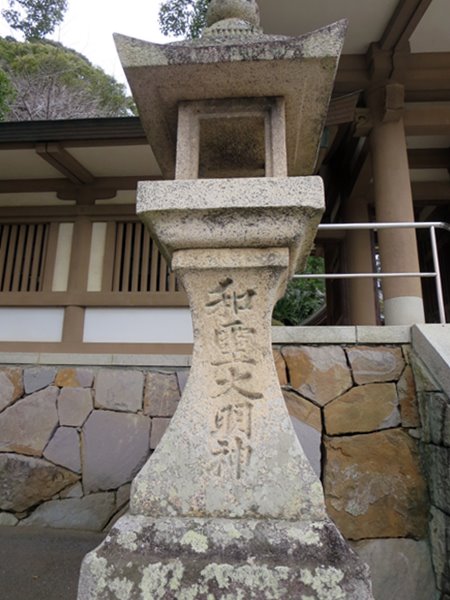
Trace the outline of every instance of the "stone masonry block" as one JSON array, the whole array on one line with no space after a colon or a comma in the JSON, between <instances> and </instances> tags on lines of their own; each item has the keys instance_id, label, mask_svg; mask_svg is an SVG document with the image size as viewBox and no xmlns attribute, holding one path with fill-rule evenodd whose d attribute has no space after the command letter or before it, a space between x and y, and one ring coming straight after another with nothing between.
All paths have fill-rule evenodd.
<instances>
[{"instance_id":1,"label":"stone masonry block","mask_svg":"<svg viewBox=\"0 0 450 600\"><path fill-rule=\"evenodd\" d=\"M352 380L344 352L340 347L334 346L301 346L297 347L291 346L282 348L282 354L286 361L288 369L290 384L303 396L313 401L318 405L323 406L349 389L352 385Z\"/></svg>"},{"instance_id":2,"label":"stone masonry block","mask_svg":"<svg viewBox=\"0 0 450 600\"><path fill-rule=\"evenodd\" d=\"M48 444L44 451L44 457L48 460L54 463L67 468L78 473L81 471L80 449L80 440L78 431L72 427L59 427Z\"/></svg>"},{"instance_id":3,"label":"stone masonry block","mask_svg":"<svg viewBox=\"0 0 450 600\"><path fill-rule=\"evenodd\" d=\"M356 347L347 349L347 354L350 364L355 382L359 384L382 382L397 381L404 369L405 365L401 347L377 346L358 346Z\"/></svg>"},{"instance_id":4,"label":"stone masonry block","mask_svg":"<svg viewBox=\"0 0 450 600\"><path fill-rule=\"evenodd\" d=\"M401 423L395 384L391 383L378 383L356 386L327 405L324 410L325 426L327 434L333 435L370 432L395 427Z\"/></svg>"},{"instance_id":5,"label":"stone masonry block","mask_svg":"<svg viewBox=\"0 0 450 600\"><path fill-rule=\"evenodd\" d=\"M133 370L102 369L97 374L95 381L95 407L98 408L129 412L136 412L142 409L144 377L142 372Z\"/></svg>"},{"instance_id":6,"label":"stone masonry block","mask_svg":"<svg viewBox=\"0 0 450 600\"><path fill-rule=\"evenodd\" d=\"M94 374L92 370L89 369L65 367L58 370L55 381L55 384L60 387L73 387L77 388L79 387L86 388L91 387L94 379Z\"/></svg>"},{"instance_id":7,"label":"stone masonry block","mask_svg":"<svg viewBox=\"0 0 450 600\"><path fill-rule=\"evenodd\" d=\"M83 484L85 492L90 492L115 489L128 482L132 479L147 458L149 450L150 418L140 415L119 413L110 411L94 410L88 418L82 429L82 450Z\"/></svg>"},{"instance_id":8,"label":"stone masonry block","mask_svg":"<svg viewBox=\"0 0 450 600\"><path fill-rule=\"evenodd\" d=\"M31 367L24 370L24 385L25 393L30 394L45 388L45 387L50 386L54 383L56 373L56 369L52 367Z\"/></svg>"},{"instance_id":9,"label":"stone masonry block","mask_svg":"<svg viewBox=\"0 0 450 600\"><path fill-rule=\"evenodd\" d=\"M324 486L328 512L346 538L354 540L375 538L402 537L422 538L426 536L428 515L428 501L425 481L421 471L417 440L412 439L404 430L397 428L372 433L341 437L325 438L325 452Z\"/></svg>"},{"instance_id":10,"label":"stone masonry block","mask_svg":"<svg viewBox=\"0 0 450 600\"><path fill-rule=\"evenodd\" d=\"M300 421L312 427L321 433L322 430L322 421L320 408L312 402L304 398L292 390L287 389L283 389L283 394L287 409L291 417L294 417Z\"/></svg>"},{"instance_id":11,"label":"stone masonry block","mask_svg":"<svg viewBox=\"0 0 450 600\"><path fill-rule=\"evenodd\" d=\"M399 399L402 424L403 427L420 427L420 419L414 377L411 366L407 364L397 384L397 391Z\"/></svg>"},{"instance_id":12,"label":"stone masonry block","mask_svg":"<svg viewBox=\"0 0 450 600\"><path fill-rule=\"evenodd\" d=\"M434 569L436 576L436 580L438 589L445 592L450 593L450 516L432 506L431 511L430 533L431 549Z\"/></svg>"},{"instance_id":13,"label":"stone masonry block","mask_svg":"<svg viewBox=\"0 0 450 600\"><path fill-rule=\"evenodd\" d=\"M3 411L0 415L0 451L7 451L36 456L40 456L58 423L58 416L56 406L56 402L59 391L57 387L49 387L43 390L30 395L18 401Z\"/></svg>"},{"instance_id":14,"label":"stone masonry block","mask_svg":"<svg viewBox=\"0 0 450 600\"><path fill-rule=\"evenodd\" d=\"M426 443L431 443L437 445L441 445L443 441L446 417L447 410L450 404L445 394L436 392L419 392L418 396L419 402L419 407L422 425L422 441Z\"/></svg>"},{"instance_id":15,"label":"stone masonry block","mask_svg":"<svg viewBox=\"0 0 450 600\"><path fill-rule=\"evenodd\" d=\"M153 451L155 449L163 436L170 422L170 418L161 418L157 417L152 419L152 423L150 441L150 447Z\"/></svg>"},{"instance_id":16,"label":"stone masonry block","mask_svg":"<svg viewBox=\"0 0 450 600\"><path fill-rule=\"evenodd\" d=\"M40 458L28 457L3 452L0 456L0 509L10 511L21 512L45 500L49 499L57 493L76 482L78 478L75 474Z\"/></svg>"},{"instance_id":17,"label":"stone masonry block","mask_svg":"<svg viewBox=\"0 0 450 600\"><path fill-rule=\"evenodd\" d=\"M144 414L154 417L171 417L174 413L178 405L180 394L177 377L175 373L148 372L146 376L145 381L144 404Z\"/></svg>"},{"instance_id":18,"label":"stone masonry block","mask_svg":"<svg viewBox=\"0 0 450 600\"><path fill-rule=\"evenodd\" d=\"M5 368L0 370L0 411L1 411L14 402L23 395L22 369L18 368Z\"/></svg>"},{"instance_id":19,"label":"stone masonry block","mask_svg":"<svg viewBox=\"0 0 450 600\"><path fill-rule=\"evenodd\" d=\"M71 387L61 389L57 402L60 424L68 426L77 427L81 427L93 408L92 390L88 389Z\"/></svg>"},{"instance_id":20,"label":"stone masonry block","mask_svg":"<svg viewBox=\"0 0 450 600\"><path fill-rule=\"evenodd\" d=\"M423 444L423 453L429 488L432 503L444 512L450 514L450 448L437 446L430 444Z\"/></svg>"}]
</instances>

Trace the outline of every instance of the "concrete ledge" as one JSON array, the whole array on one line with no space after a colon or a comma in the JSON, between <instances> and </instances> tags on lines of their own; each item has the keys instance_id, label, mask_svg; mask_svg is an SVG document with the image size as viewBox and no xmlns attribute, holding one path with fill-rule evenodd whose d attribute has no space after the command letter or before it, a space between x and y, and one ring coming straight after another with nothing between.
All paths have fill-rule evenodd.
<instances>
[{"instance_id":1,"label":"concrete ledge","mask_svg":"<svg viewBox=\"0 0 450 600\"><path fill-rule=\"evenodd\" d=\"M55 353L0 353L0 364L45 365L58 365L97 366L133 366L156 367L190 367L192 360L191 355L159 355L145 354L141 355L129 354L77 354Z\"/></svg>"},{"instance_id":2,"label":"concrete ledge","mask_svg":"<svg viewBox=\"0 0 450 600\"><path fill-rule=\"evenodd\" d=\"M445 393L450 397L450 325L430 324L424 325L414 325L412 331L412 346L414 350L441 386Z\"/></svg>"},{"instance_id":3,"label":"concrete ledge","mask_svg":"<svg viewBox=\"0 0 450 600\"><path fill-rule=\"evenodd\" d=\"M399 343L403 344L411 342L411 327L407 326L338 326L334 327L320 326L315 327L272 327L273 344L335 344L375 343L380 344L395 343Z\"/></svg>"}]
</instances>

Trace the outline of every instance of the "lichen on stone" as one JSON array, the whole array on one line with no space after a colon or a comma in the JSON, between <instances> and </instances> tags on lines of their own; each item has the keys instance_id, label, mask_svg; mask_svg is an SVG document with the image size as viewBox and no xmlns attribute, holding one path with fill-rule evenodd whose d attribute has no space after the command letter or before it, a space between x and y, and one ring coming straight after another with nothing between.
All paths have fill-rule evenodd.
<instances>
[{"instance_id":1,"label":"lichen on stone","mask_svg":"<svg viewBox=\"0 0 450 600\"><path fill-rule=\"evenodd\" d=\"M340 570L333 567L326 568L318 567L313 572L308 569L300 569L300 575L302 582L311 587L316 594L317 600L330 600L331 597L334 600L346 600L346 595L340 584L345 574Z\"/></svg>"},{"instance_id":2,"label":"lichen on stone","mask_svg":"<svg viewBox=\"0 0 450 600\"><path fill-rule=\"evenodd\" d=\"M192 530L188 530L183 536L180 542L183 545L189 545L192 549L194 551L198 553L205 553L208 549L208 541L207 537L202 534L196 532Z\"/></svg>"}]
</instances>

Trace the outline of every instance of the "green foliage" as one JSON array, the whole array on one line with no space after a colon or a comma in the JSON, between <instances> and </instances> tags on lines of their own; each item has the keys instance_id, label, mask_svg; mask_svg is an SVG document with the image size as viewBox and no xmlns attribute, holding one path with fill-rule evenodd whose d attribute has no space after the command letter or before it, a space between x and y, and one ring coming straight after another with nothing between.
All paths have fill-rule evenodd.
<instances>
[{"instance_id":1,"label":"green foliage","mask_svg":"<svg viewBox=\"0 0 450 600\"><path fill-rule=\"evenodd\" d=\"M325 302L325 283L323 279L294 279L289 282L285 295L278 302L275 307L273 314L273 319L287 325L295 326L300 324L323 306ZM308 259L307 266L305 273L324 273L324 262L322 258L310 256Z\"/></svg>"},{"instance_id":2,"label":"green foliage","mask_svg":"<svg viewBox=\"0 0 450 600\"><path fill-rule=\"evenodd\" d=\"M29 120L83 118L125 116L136 113L132 99L126 95L124 86L105 73L102 69L95 67L82 55L57 43L46 40L27 42L19 42L9 38L0 38L0 67L7 77L14 91L14 96L7 97L9 109L7 116L10 120Z\"/></svg>"},{"instance_id":3,"label":"green foliage","mask_svg":"<svg viewBox=\"0 0 450 600\"><path fill-rule=\"evenodd\" d=\"M67 0L8 0L9 8L2 10L2 15L10 26L14 29L21 32L27 41L31 40L40 39L53 32L58 25L63 21L65 13L67 9Z\"/></svg>"},{"instance_id":4,"label":"green foliage","mask_svg":"<svg viewBox=\"0 0 450 600\"><path fill-rule=\"evenodd\" d=\"M7 113L8 115L10 105L12 104L14 97L14 91L9 78L3 69L0 68L0 121L5 120Z\"/></svg>"},{"instance_id":5,"label":"green foliage","mask_svg":"<svg viewBox=\"0 0 450 600\"><path fill-rule=\"evenodd\" d=\"M181 37L195 38L199 36L206 24L206 11L210 0L164 0L161 5L159 13L159 24L161 32L165 35L171 35Z\"/></svg>"}]
</instances>

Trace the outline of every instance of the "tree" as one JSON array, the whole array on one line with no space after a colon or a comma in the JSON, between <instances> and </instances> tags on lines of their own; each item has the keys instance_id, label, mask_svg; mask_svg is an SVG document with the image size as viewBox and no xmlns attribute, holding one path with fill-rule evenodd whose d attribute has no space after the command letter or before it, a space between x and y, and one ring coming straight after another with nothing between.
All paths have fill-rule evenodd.
<instances>
[{"instance_id":1,"label":"tree","mask_svg":"<svg viewBox=\"0 0 450 600\"><path fill-rule=\"evenodd\" d=\"M26 120L43 120L124 116L135 113L134 102L126 95L124 86L116 81L99 68L95 67L82 55L57 43L46 40L27 42L18 42L11 38L0 38L0 67L14 92L6 97L7 111L6 118L13 121Z\"/></svg>"},{"instance_id":2,"label":"tree","mask_svg":"<svg viewBox=\"0 0 450 600\"><path fill-rule=\"evenodd\" d=\"M285 295L276 304L273 314L273 319L281 324L293 326L299 325L306 319L319 310L325 303L325 284L323 279L293 279L288 284ZM324 262L322 258L309 256L305 272L316 274L324 272Z\"/></svg>"},{"instance_id":3,"label":"tree","mask_svg":"<svg viewBox=\"0 0 450 600\"><path fill-rule=\"evenodd\" d=\"M65 13L67 9L67 0L8 0L9 8L2 10L2 14L6 21L12 28L21 32L27 41L31 40L40 39L53 32L58 25L63 21Z\"/></svg>"},{"instance_id":4,"label":"tree","mask_svg":"<svg viewBox=\"0 0 450 600\"><path fill-rule=\"evenodd\" d=\"M14 92L10 80L5 72L0 68L0 121L4 120L9 111L9 108L13 101L14 97Z\"/></svg>"},{"instance_id":5,"label":"tree","mask_svg":"<svg viewBox=\"0 0 450 600\"><path fill-rule=\"evenodd\" d=\"M164 0L160 6L159 17L159 24L161 32L165 35L181 36L191 38L198 38L206 24L206 12L210 0Z\"/></svg>"}]
</instances>

